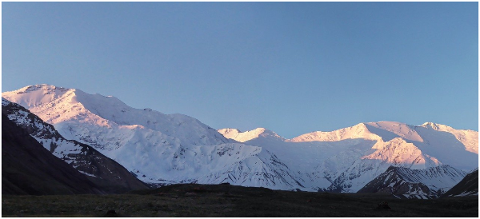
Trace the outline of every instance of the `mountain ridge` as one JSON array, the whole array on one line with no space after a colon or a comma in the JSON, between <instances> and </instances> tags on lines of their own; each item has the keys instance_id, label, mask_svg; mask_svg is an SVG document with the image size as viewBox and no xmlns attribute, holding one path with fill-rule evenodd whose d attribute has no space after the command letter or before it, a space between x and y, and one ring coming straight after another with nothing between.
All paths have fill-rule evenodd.
<instances>
[{"instance_id":1,"label":"mountain ridge","mask_svg":"<svg viewBox=\"0 0 480 219\"><path fill-rule=\"evenodd\" d=\"M377 134L370 129L374 128L378 128L380 124L395 124L399 126L409 127L416 128L420 127L429 128L436 130L443 130L441 131L450 130L463 131L475 133L476 131L468 129L455 129L449 126L443 124L431 122L426 122L420 125L410 125L405 123L390 121L380 121L376 122L367 122L359 123L355 125L330 131L314 131L303 134L289 139L285 138L270 130L265 128L260 127L250 130L245 131L241 131L235 128L224 128L218 129L219 132L230 137L228 138L231 139L236 140L236 136L242 138L236 141L243 142L248 141L260 136L250 135L249 136L248 140L245 140L241 134L253 133L257 133L263 130L267 132L273 133L283 140L294 142L317 141L328 141L350 139L361 136L366 131L371 132L365 134ZM414 139L419 137L418 134L415 138L411 137L406 137L407 134L403 133L400 134L394 133L398 137L402 137L410 140L417 141L423 141L420 139ZM357 131L357 136L345 136L346 131L347 132L351 130ZM375 140L379 137L373 137ZM395 138L392 137L388 139ZM459 138L459 140L464 138Z\"/></svg>"}]
</instances>

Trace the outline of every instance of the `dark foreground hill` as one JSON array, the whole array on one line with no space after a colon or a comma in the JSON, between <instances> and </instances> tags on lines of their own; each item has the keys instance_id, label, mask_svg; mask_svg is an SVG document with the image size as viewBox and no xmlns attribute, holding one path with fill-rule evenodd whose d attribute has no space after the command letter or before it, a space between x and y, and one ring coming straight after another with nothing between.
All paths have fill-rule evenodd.
<instances>
[{"instance_id":1,"label":"dark foreground hill","mask_svg":"<svg viewBox=\"0 0 480 219\"><path fill-rule=\"evenodd\" d=\"M478 196L478 170L476 170L471 173L470 173L466 176L456 185L448 191L443 195L444 197L459 196L467 196L471 195Z\"/></svg>"},{"instance_id":2,"label":"dark foreground hill","mask_svg":"<svg viewBox=\"0 0 480 219\"><path fill-rule=\"evenodd\" d=\"M122 193L133 190L140 189L148 189L147 185L139 180L125 168L115 161L107 157L99 152L91 146L67 139L60 135L51 124L46 123L37 116L21 106L3 99L2 102L2 115L4 115L3 122L8 124L1 124L9 127L3 128L11 131L9 126L16 126L13 135L3 135L2 139L11 137L8 142L14 143L1 155L3 157L12 150L25 149L25 154L33 156L33 160L37 159L58 159L65 163L59 166L64 166L68 163L69 166L75 169L73 175L81 174L94 184L94 185L105 193ZM12 153L10 157L20 157L17 161L11 162L20 162L19 166L33 165L32 169L36 168L35 163L28 162L32 158L18 156L18 154ZM29 171L29 168L16 169L16 175L33 176ZM55 190L52 191L43 189L40 194L67 194L65 193L59 193ZM58 175L74 179L75 177L69 177L65 172ZM25 143L25 139L31 139L31 141ZM37 184L41 184L42 180L40 178ZM74 186L79 189L85 186ZM19 138L13 142L12 138ZM11 165L12 168L16 168L16 165ZM82 181L75 180L78 184ZM88 183L86 187L92 187ZM35 151L42 151L40 154ZM49 171L54 174L54 170ZM13 175L7 175L7 178ZM27 193L30 194L38 194L36 193ZM49 158L42 158L46 156Z\"/></svg>"},{"instance_id":3,"label":"dark foreground hill","mask_svg":"<svg viewBox=\"0 0 480 219\"><path fill-rule=\"evenodd\" d=\"M2 195L15 194L29 194L34 195L57 194L72 194L95 193L105 193L85 176L66 163L54 156L48 151L24 130L11 121L3 113L2 121Z\"/></svg>"},{"instance_id":4,"label":"dark foreground hill","mask_svg":"<svg viewBox=\"0 0 480 219\"><path fill-rule=\"evenodd\" d=\"M186 184L166 186L157 189L137 191L121 195L92 195L40 196L2 196L2 216L144 216L222 216L226 217L233 216L239 217L250 216L297 216L326 217L345 216L354 217L358 216L425 217L453 216L458 217L466 216L471 217L478 217L478 197L467 197L445 198L429 200L415 200L396 199L389 195L371 194L340 194L324 193L281 191L267 189L226 185L207 185Z\"/></svg>"}]
</instances>

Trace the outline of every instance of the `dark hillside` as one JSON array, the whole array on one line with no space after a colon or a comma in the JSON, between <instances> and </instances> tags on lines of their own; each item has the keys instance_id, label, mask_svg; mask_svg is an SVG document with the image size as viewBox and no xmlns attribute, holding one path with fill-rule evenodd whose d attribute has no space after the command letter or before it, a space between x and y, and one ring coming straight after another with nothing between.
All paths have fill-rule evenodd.
<instances>
[{"instance_id":1,"label":"dark hillside","mask_svg":"<svg viewBox=\"0 0 480 219\"><path fill-rule=\"evenodd\" d=\"M2 195L13 194L45 195L62 194L67 194L104 193L83 175L63 161L54 156L41 145L23 129L19 127L2 114Z\"/></svg>"},{"instance_id":2,"label":"dark hillside","mask_svg":"<svg viewBox=\"0 0 480 219\"><path fill-rule=\"evenodd\" d=\"M442 196L444 197L456 196L469 195L474 195L478 196L478 170L475 171L466 175L458 184L453 187Z\"/></svg>"},{"instance_id":3,"label":"dark hillside","mask_svg":"<svg viewBox=\"0 0 480 219\"><path fill-rule=\"evenodd\" d=\"M37 139L49 141L51 142L49 146L51 154L67 141L76 146L75 151L80 150L80 152L73 153L70 151L65 151L64 155L61 159L77 170L87 174L86 177L102 190L108 193L123 193L131 190L148 189L147 185L138 179L125 168L115 161L107 157L90 146L76 141L67 140L59 134L53 125L46 123L37 116L18 104L9 102L8 104L2 106L2 113L14 118L17 126L25 131L28 135L33 136Z\"/></svg>"},{"instance_id":4,"label":"dark hillside","mask_svg":"<svg viewBox=\"0 0 480 219\"><path fill-rule=\"evenodd\" d=\"M358 191L357 193L370 193L387 194L402 198L405 198L405 195L414 194L421 194L423 198L435 198L437 197L435 192L430 190L427 186L422 183L418 182L416 183L410 182L404 179L403 176L398 173L399 167L390 166L386 171L375 178Z\"/></svg>"}]
</instances>

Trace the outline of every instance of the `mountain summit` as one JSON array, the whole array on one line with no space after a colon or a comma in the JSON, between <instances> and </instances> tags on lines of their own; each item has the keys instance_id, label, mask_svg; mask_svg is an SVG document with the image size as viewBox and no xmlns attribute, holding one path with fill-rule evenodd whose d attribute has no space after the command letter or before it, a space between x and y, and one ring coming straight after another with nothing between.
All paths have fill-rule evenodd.
<instances>
[{"instance_id":1,"label":"mountain summit","mask_svg":"<svg viewBox=\"0 0 480 219\"><path fill-rule=\"evenodd\" d=\"M277 139L284 140L284 138L279 136L279 135L272 131L264 128L257 128L253 130L242 132L237 129L233 129L228 128L224 129L219 129L218 132L222 134L224 136L229 139L232 139L239 142L245 142L253 139L260 138L273 138Z\"/></svg>"}]
</instances>

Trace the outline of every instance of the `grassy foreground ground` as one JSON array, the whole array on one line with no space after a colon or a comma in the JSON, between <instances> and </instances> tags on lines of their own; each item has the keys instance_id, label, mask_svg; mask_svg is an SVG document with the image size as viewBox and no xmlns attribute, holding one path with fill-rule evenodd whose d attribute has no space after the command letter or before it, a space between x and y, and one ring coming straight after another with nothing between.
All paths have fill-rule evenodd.
<instances>
[{"instance_id":1,"label":"grassy foreground ground","mask_svg":"<svg viewBox=\"0 0 480 219\"><path fill-rule=\"evenodd\" d=\"M71 195L31 196L2 196L2 216L94 216L138 216L142 217L155 216L222 216L226 217L231 216L241 217L250 216L299 216L326 217L345 216L354 217L358 216L427 217L443 217L448 216L463 217L478 217L478 197L447 198L432 200L401 200L385 195L363 194L340 194L282 191L276 191L263 188L254 188L226 185L203 185L188 184L184 185L175 185L149 190L136 191L128 194L114 195ZM379 208L379 203L385 203L380 207L385 207L387 201L389 209Z\"/></svg>"}]
</instances>

